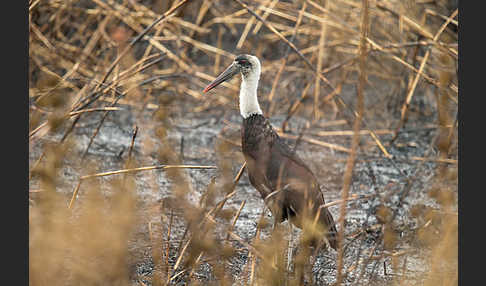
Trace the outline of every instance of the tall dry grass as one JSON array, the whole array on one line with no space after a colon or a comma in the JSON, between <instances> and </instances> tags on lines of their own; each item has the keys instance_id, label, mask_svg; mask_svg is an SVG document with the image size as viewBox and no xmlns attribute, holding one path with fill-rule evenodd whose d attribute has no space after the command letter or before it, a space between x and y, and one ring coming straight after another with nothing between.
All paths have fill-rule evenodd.
<instances>
[{"instance_id":1,"label":"tall dry grass","mask_svg":"<svg viewBox=\"0 0 486 286\"><path fill-rule=\"evenodd\" d=\"M31 285L153 285L213 284L218 285L299 285L327 281L350 285L385 283L392 285L456 285L458 281L457 261L458 225L457 196L457 86L458 35L457 4L452 1L399 1L389 0L289 1L267 0L248 1L188 0L118 0L41 1L31 0L29 4L29 201L29 277ZM284 226L273 229L263 210L251 239L241 238L234 229L247 200L237 208L227 208L226 203L236 194L245 166L241 156L232 152L239 139L222 135L214 147L215 166L200 158L200 165L184 164L183 146L190 148L191 142L176 144L170 139L175 115L186 112L218 114L222 110L230 110L237 114L237 82L224 83L224 88L205 98L200 91L239 53L252 53L264 63L260 86L260 101L268 117L276 115L286 117L279 131L284 138L313 145L349 156L346 167L341 170L339 199L330 203L339 209L334 218L339 221L340 243L335 270L322 279L311 273L317 256L306 245L306 231L288 242L289 231ZM377 224L352 225L347 216L364 197L354 193L357 163L387 162L399 174L400 180L383 187L370 179L367 196L380 205L367 216L376 217ZM118 170L107 169L103 158L92 153L107 121L128 107L136 126L124 126L134 132L126 136L130 147L120 152ZM422 155L408 158L414 165L414 173L404 173L394 150L413 144L406 135L408 125L431 126L436 135ZM141 211L141 198L137 196L137 174L152 171L146 188L156 194L162 188L156 174L163 173L168 183L168 198ZM187 170L201 171L216 167L218 176L211 179L198 202L190 200L197 187L191 183ZM149 251L151 270L147 278L137 274L132 255ZM147 245L137 245L136 233L144 217L157 217L146 225ZM309 132L299 134L291 122L294 117L305 118ZM432 178L421 178L425 166L432 162L436 168ZM409 270L407 262L418 259L425 261L421 269ZM436 204L408 200L422 193ZM150 165L140 154L153 154L158 164ZM321 131L323 124L336 125L333 131ZM374 280L380 268L384 279Z\"/></svg>"}]
</instances>

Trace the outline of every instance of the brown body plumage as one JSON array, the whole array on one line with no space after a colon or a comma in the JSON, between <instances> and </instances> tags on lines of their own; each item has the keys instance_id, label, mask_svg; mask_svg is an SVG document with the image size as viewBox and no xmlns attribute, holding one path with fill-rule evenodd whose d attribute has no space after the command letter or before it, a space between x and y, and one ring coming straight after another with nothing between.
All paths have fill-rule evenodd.
<instances>
[{"instance_id":1,"label":"brown body plumage","mask_svg":"<svg viewBox=\"0 0 486 286\"><path fill-rule=\"evenodd\" d=\"M336 236L337 232L333 218L327 208L322 208L319 212L319 207L326 204L317 180L312 172L306 165L275 132L267 119L261 115L255 114L243 120L241 132L242 140L242 151L246 160L248 173L251 184L257 189L274 216L276 222L282 222L287 219L299 228L303 228L303 221L307 219L311 224L318 214L317 221L321 227L326 227L326 237L332 248L337 249Z\"/></svg>"}]
</instances>

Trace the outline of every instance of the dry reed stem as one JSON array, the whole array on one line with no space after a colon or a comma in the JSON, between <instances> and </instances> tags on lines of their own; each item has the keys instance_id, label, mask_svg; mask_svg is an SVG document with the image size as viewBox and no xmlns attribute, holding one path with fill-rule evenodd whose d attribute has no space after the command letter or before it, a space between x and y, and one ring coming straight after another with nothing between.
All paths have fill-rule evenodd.
<instances>
[{"instance_id":1,"label":"dry reed stem","mask_svg":"<svg viewBox=\"0 0 486 286\"><path fill-rule=\"evenodd\" d=\"M104 172L93 174L81 176L79 180L78 184L73 192L71 200L68 206L69 209L71 209L77 196L82 181L88 179L114 175L131 173L143 171L154 170L161 169L159 170L170 169L217 169L217 166L189 165L155 165L157 166L140 167L136 168L124 169L113 171Z\"/></svg>"},{"instance_id":2,"label":"dry reed stem","mask_svg":"<svg viewBox=\"0 0 486 286\"><path fill-rule=\"evenodd\" d=\"M255 25L253 32L252 33L253 35L257 35L258 32L261 28L262 24L263 23L259 22ZM266 20L270 13L267 8L267 7L263 7L263 9L261 10L265 11L262 16L262 19ZM274 9L272 8L280 1L278 0L272 0L268 7L270 9Z\"/></svg>"},{"instance_id":3,"label":"dry reed stem","mask_svg":"<svg viewBox=\"0 0 486 286\"><path fill-rule=\"evenodd\" d=\"M346 163L346 169L343 177L342 198L343 202L341 203L339 221L338 240L337 276L335 284L339 285L342 283L343 275L342 271L344 263L343 261L344 257L343 249L344 245L344 235L346 208L345 203L349 196L349 191L351 183L352 175L358 149L360 136L359 132L364 109L364 90L367 78L366 77L366 64L367 52L366 39L368 31L368 0L362 0L361 19L361 27L360 25L361 34L359 50L359 80L357 90L357 103L358 115L355 119L353 127L354 135L352 138L351 152Z\"/></svg>"},{"instance_id":4,"label":"dry reed stem","mask_svg":"<svg viewBox=\"0 0 486 286\"><path fill-rule=\"evenodd\" d=\"M132 162L132 152L135 144L135 140L139 129L137 125L135 125L133 129L132 136L128 152L127 159L125 164L125 168L129 168L131 166ZM127 177L124 177L124 185L126 182Z\"/></svg>"},{"instance_id":5,"label":"dry reed stem","mask_svg":"<svg viewBox=\"0 0 486 286\"><path fill-rule=\"evenodd\" d=\"M236 49L241 49L246 38L252 26L255 21L255 17L253 15L248 21L245 26L238 41L236 45ZM257 8L259 8L264 5L260 5L261 6ZM265 5L266 4L268 3L263 4Z\"/></svg>"},{"instance_id":6,"label":"dry reed stem","mask_svg":"<svg viewBox=\"0 0 486 286\"><path fill-rule=\"evenodd\" d=\"M220 54L216 54L215 57L213 73L216 74L218 74L220 68L221 58ZM223 28L219 27L218 31L217 46L218 49L221 49L222 44L222 40L223 32L224 32Z\"/></svg>"},{"instance_id":7,"label":"dry reed stem","mask_svg":"<svg viewBox=\"0 0 486 286\"><path fill-rule=\"evenodd\" d=\"M437 16L443 19L443 20L447 20L451 18L449 17L448 17L428 8L426 8L425 11L426 14ZM458 26L458 21L451 19L450 22L455 25Z\"/></svg>"},{"instance_id":8,"label":"dry reed stem","mask_svg":"<svg viewBox=\"0 0 486 286\"><path fill-rule=\"evenodd\" d=\"M441 158L434 158L416 157L415 156L410 158L411 160L422 161L434 162L441 163L453 164L457 165L458 164L458 160L453 159Z\"/></svg>"},{"instance_id":9,"label":"dry reed stem","mask_svg":"<svg viewBox=\"0 0 486 286\"><path fill-rule=\"evenodd\" d=\"M308 89L310 88L311 84L309 81L302 91L302 93L300 97L300 99L296 100L290 107L285 120L283 121L281 129L283 133L284 132L286 131L288 122L292 116L296 113L301 104L305 99L307 96Z\"/></svg>"},{"instance_id":10,"label":"dry reed stem","mask_svg":"<svg viewBox=\"0 0 486 286\"><path fill-rule=\"evenodd\" d=\"M303 141L320 146L339 151L347 153L351 153L351 149L343 147L339 145L322 141L304 136L302 136L301 139ZM300 137L298 136L289 134L281 132L282 131L277 131L280 137L287 138L296 140Z\"/></svg>"},{"instance_id":11,"label":"dry reed stem","mask_svg":"<svg viewBox=\"0 0 486 286\"><path fill-rule=\"evenodd\" d=\"M100 111L106 111L104 112L111 111L117 111L122 110L121 108L117 107L105 107L101 108L92 108L84 109L76 111L72 111L68 113L63 117L66 118L78 115L84 113ZM42 129L46 127L48 127L48 128L42 135L37 137L41 137L46 134L50 131L49 123L50 122L46 121L42 123L29 133L29 140L33 139L33 136Z\"/></svg>"},{"instance_id":12,"label":"dry reed stem","mask_svg":"<svg viewBox=\"0 0 486 286\"><path fill-rule=\"evenodd\" d=\"M237 212L234 217L232 221L231 225L229 229L229 231L233 231L235 225L240 215L242 210L246 203L246 200L243 200L238 209ZM228 233L225 240L228 241L229 239L229 233Z\"/></svg>"},{"instance_id":13,"label":"dry reed stem","mask_svg":"<svg viewBox=\"0 0 486 286\"><path fill-rule=\"evenodd\" d=\"M202 50L204 50L220 55L224 56L232 60L236 57L236 55L208 44L197 41L187 36L180 36L179 38L184 41L185 41Z\"/></svg>"},{"instance_id":14,"label":"dry reed stem","mask_svg":"<svg viewBox=\"0 0 486 286\"><path fill-rule=\"evenodd\" d=\"M213 0L204 0L201 4L201 8L200 8L194 24L199 27L204 17L209 10L213 2ZM195 30L194 30L190 32L189 37L192 38L197 31ZM204 29L207 30L209 32L210 30L208 29Z\"/></svg>"},{"instance_id":15,"label":"dry reed stem","mask_svg":"<svg viewBox=\"0 0 486 286\"><path fill-rule=\"evenodd\" d=\"M29 12L35 8L35 6L41 1L39 0L35 0L34 2L30 3L29 4ZM29 2L31 2L30 0Z\"/></svg>"},{"instance_id":16,"label":"dry reed stem","mask_svg":"<svg viewBox=\"0 0 486 286\"><path fill-rule=\"evenodd\" d=\"M325 137L328 136L352 136L355 132L351 130L337 130L335 131L318 131L314 133L317 136L321 136ZM374 130L375 134L379 135L390 134L391 134L395 131L388 129L376 129L378 130ZM363 129L359 131L360 136L361 135L371 135L371 131L369 130L363 130Z\"/></svg>"},{"instance_id":17,"label":"dry reed stem","mask_svg":"<svg viewBox=\"0 0 486 286\"><path fill-rule=\"evenodd\" d=\"M257 249L233 232L228 230L227 232L230 236L236 240L244 246L257 257L261 258L265 258L264 257ZM212 219L211 217L210 219Z\"/></svg>"},{"instance_id":18,"label":"dry reed stem","mask_svg":"<svg viewBox=\"0 0 486 286\"><path fill-rule=\"evenodd\" d=\"M391 154L389 153L373 130L369 129L368 129L377 146L378 146L380 150L386 158L391 159L393 158ZM336 94L337 100L343 107L348 108L349 108L344 102L338 94ZM354 110L352 110L352 114L354 115L355 119L361 116ZM363 123L366 127L366 122L363 117L362 119Z\"/></svg>"},{"instance_id":19,"label":"dry reed stem","mask_svg":"<svg viewBox=\"0 0 486 286\"><path fill-rule=\"evenodd\" d=\"M165 264L167 267L166 276L169 277L170 268L169 265L169 254L171 237L171 233L173 222L173 212L171 209L171 214L168 227L167 230L167 240L165 256L166 258Z\"/></svg>"},{"instance_id":20,"label":"dry reed stem","mask_svg":"<svg viewBox=\"0 0 486 286\"><path fill-rule=\"evenodd\" d=\"M34 33L46 46L49 50L53 51L56 49L42 33L37 26L33 23L29 23L29 26L30 28Z\"/></svg>"},{"instance_id":21,"label":"dry reed stem","mask_svg":"<svg viewBox=\"0 0 486 286\"><path fill-rule=\"evenodd\" d=\"M172 272L174 272L178 269L179 265L181 262L184 254L191 241L192 238L189 238L188 240L179 254L175 264L173 268ZM172 277L170 276L167 277L167 284L181 274L182 272L177 273L179 274L172 275ZM184 269L183 271L185 271Z\"/></svg>"},{"instance_id":22,"label":"dry reed stem","mask_svg":"<svg viewBox=\"0 0 486 286\"><path fill-rule=\"evenodd\" d=\"M272 85L272 88L268 97L268 100L270 103L267 113L269 117L273 112L273 110L275 105L275 101L273 101L273 97L277 88L277 85L284 70L287 62L288 57L284 57L282 60L281 66L280 66L279 70L278 70Z\"/></svg>"},{"instance_id":23,"label":"dry reed stem","mask_svg":"<svg viewBox=\"0 0 486 286\"><path fill-rule=\"evenodd\" d=\"M105 111L103 115L103 116L99 122L97 127L90 138L88 145L82 155L81 157L83 161L84 159L88 153L89 150L91 146L94 141L95 136L96 137L100 130L109 113L109 111ZM111 105L113 108L117 103L117 101L123 96L119 95L121 96L115 97L113 99ZM128 89L127 91L122 95L128 94ZM79 116L82 114L78 115Z\"/></svg>"},{"instance_id":24,"label":"dry reed stem","mask_svg":"<svg viewBox=\"0 0 486 286\"><path fill-rule=\"evenodd\" d=\"M416 31L421 35L427 38L432 39L434 38L433 34L431 33L425 28L421 25L417 23L412 19L405 15L401 14L397 12L387 4L384 2L379 1L381 2L376 2L376 7L380 8L386 11L390 12L396 16L399 17L403 24L404 23L405 23Z\"/></svg>"},{"instance_id":25,"label":"dry reed stem","mask_svg":"<svg viewBox=\"0 0 486 286\"><path fill-rule=\"evenodd\" d=\"M234 35L237 33L236 30L233 25L230 26L229 24L231 24L235 23L234 19L232 18L236 17L241 16L247 13L244 8L239 10L229 15L215 17L204 24L203 27L207 28L217 23L223 23L227 24L232 34ZM243 19L239 19L239 20L235 22L245 23L246 23L247 20Z\"/></svg>"},{"instance_id":26,"label":"dry reed stem","mask_svg":"<svg viewBox=\"0 0 486 286\"><path fill-rule=\"evenodd\" d=\"M142 57L142 59L146 59L146 58L150 57L150 54L153 48L153 46L152 45L148 45L148 47L146 48ZM156 28L154 35L152 38L156 38L162 31L163 30L163 26L160 26ZM140 61L139 67L141 66L142 62Z\"/></svg>"},{"instance_id":27,"label":"dry reed stem","mask_svg":"<svg viewBox=\"0 0 486 286\"><path fill-rule=\"evenodd\" d=\"M366 199L376 196L376 194L365 195L361 195L354 194L350 195L345 199L340 199L320 206L319 209L326 208L336 205L341 204L345 202L357 200Z\"/></svg>"},{"instance_id":28,"label":"dry reed stem","mask_svg":"<svg viewBox=\"0 0 486 286\"><path fill-rule=\"evenodd\" d=\"M79 180L78 183L75 188L73 192L72 198L71 199L68 205L68 209L72 209L72 207L79 191L82 181L83 180Z\"/></svg>"},{"instance_id":29,"label":"dry reed stem","mask_svg":"<svg viewBox=\"0 0 486 286\"><path fill-rule=\"evenodd\" d=\"M323 22L321 24L321 32L318 45L319 45L318 52L317 60L316 73L322 73L322 68L324 57L324 48L327 29L327 25ZM314 121L319 120L320 116L319 107L319 97L321 89L320 88L320 78L316 76L315 80L314 95ZM324 3L324 9L326 9L330 2L326 1ZM322 17L325 21L327 13L323 13Z\"/></svg>"},{"instance_id":30,"label":"dry reed stem","mask_svg":"<svg viewBox=\"0 0 486 286\"><path fill-rule=\"evenodd\" d=\"M223 207L227 200L233 196L236 192L235 188L241 177L246 167L246 161L245 161L240 168L237 174L233 180L233 184L231 189L232 191L226 194L224 198L217 203L207 214L205 217L206 219L214 215L212 214L219 212Z\"/></svg>"},{"instance_id":31,"label":"dry reed stem","mask_svg":"<svg viewBox=\"0 0 486 286\"><path fill-rule=\"evenodd\" d=\"M103 107L101 108L92 108L84 109L76 111L72 111L68 113L69 116L73 116L84 113L88 112L101 111L118 111L123 110L122 108L118 107Z\"/></svg>"},{"instance_id":32,"label":"dry reed stem","mask_svg":"<svg viewBox=\"0 0 486 286\"><path fill-rule=\"evenodd\" d=\"M114 175L121 174L138 172L143 171L153 170L178 169L217 169L217 166L199 165L157 165L155 166L151 166L134 168L112 171L104 172L93 174L82 176L79 178L82 180L99 177Z\"/></svg>"},{"instance_id":33,"label":"dry reed stem","mask_svg":"<svg viewBox=\"0 0 486 286\"><path fill-rule=\"evenodd\" d=\"M205 252L201 252L196 259L194 263L194 268L193 266L189 274L189 278L192 283L194 273L198 264L204 253Z\"/></svg>"}]
</instances>

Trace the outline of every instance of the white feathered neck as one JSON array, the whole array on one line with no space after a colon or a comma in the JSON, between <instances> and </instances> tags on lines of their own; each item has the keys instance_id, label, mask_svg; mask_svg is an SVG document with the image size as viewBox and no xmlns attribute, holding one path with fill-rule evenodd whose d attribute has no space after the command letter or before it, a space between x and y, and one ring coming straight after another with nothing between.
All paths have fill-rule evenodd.
<instances>
[{"instance_id":1,"label":"white feathered neck","mask_svg":"<svg viewBox=\"0 0 486 286\"><path fill-rule=\"evenodd\" d=\"M240 113L245 119L254 114L263 114L258 102L257 92L258 84L261 72L261 66L259 61L256 57L252 56L251 61L252 65L252 69L246 73L242 73L242 79L240 89L239 99L240 103Z\"/></svg>"}]
</instances>

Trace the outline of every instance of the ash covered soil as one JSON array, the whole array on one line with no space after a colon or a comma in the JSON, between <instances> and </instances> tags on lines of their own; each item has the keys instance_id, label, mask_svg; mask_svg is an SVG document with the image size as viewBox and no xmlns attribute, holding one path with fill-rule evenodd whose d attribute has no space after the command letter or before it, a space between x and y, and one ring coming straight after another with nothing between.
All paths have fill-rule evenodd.
<instances>
[{"instance_id":1,"label":"ash covered soil","mask_svg":"<svg viewBox=\"0 0 486 286\"><path fill-rule=\"evenodd\" d=\"M422 246L414 240L416 230L426 222L410 215L411 209L417 206L425 206L440 210L440 205L428 195L429 185L438 183L434 179L439 163L432 161L421 161L416 158L433 157L437 155L432 143L437 133L437 128L433 127L435 111L409 121L393 144L388 144L393 134L385 133L378 136L394 159L386 158L369 135L361 135L361 146L353 174L350 195L361 196L346 203L345 231L346 245L344 259L344 269L351 269L345 279L346 285L388 285L398 276L404 277L409 285L420 285L429 267L427 261L430 250ZM82 163L79 158L86 149L93 133L103 114L94 112L83 116L73 135L76 139L72 151L79 156L71 156L62 173L58 191L64 194L68 203L80 176L80 164L97 163L96 173L124 169L134 124L139 127L132 154L137 166L151 166L160 164L156 150L161 144L154 133L154 109L146 108L140 111L126 105L120 105L122 110L112 112L106 119ZM168 133L172 147L178 152L184 165L218 165L220 161L214 148L225 142L227 147L220 155L231 161L232 175L236 175L244 161L239 147L241 118L236 108L215 107L208 112L190 112L196 106L188 104L185 108L177 107L171 111ZM157 270L152 256L154 244L150 240L150 229L159 226L163 234L168 226L160 218L161 204L171 196L171 182L163 170L136 172L137 218L129 244L128 264L133 285L151 285L152 277ZM297 153L316 174L327 203L341 200L342 181L348 153L319 145L304 139L297 144ZM257 223L263 213L272 222L271 214L264 206L260 195L250 184L245 170L236 187L236 193L226 203L223 209L238 209L245 202L233 231L246 242L250 243L255 235ZM328 131L351 130L350 126L342 122L342 116L327 116L312 124L301 114L297 114L289 122L290 129L289 134L297 136L303 131L303 138L309 138L350 148L351 136L316 136L317 132ZM377 215L379 207L385 205L392 211L394 230L400 239L392 252L407 254L397 256L400 272L389 266L393 257L383 247L383 228ZM320 251L312 268L313 278L318 285L328 285L336 281L337 255L336 250ZM196 205L212 179L219 176L219 169L195 170L184 169L184 173L190 178L191 189L187 199ZM243 284L248 278L244 268L247 263L248 253L239 241L229 240L239 251L227 263L236 285ZM168 258L171 265L176 263L175 250L179 245L186 226L181 216L177 212L173 214L173 226L171 232L171 250L175 253ZM38 159L43 145L61 140L63 131L43 137L31 145L29 160L31 164ZM216 281L210 258L203 258L193 277L204 283ZM270 119L274 127L280 127L285 117L285 113L277 114ZM173 280L174 284L183 285L188 282L186 273ZM336 221L339 217L340 203L329 207ZM452 180L443 184L457 194L456 180ZM76 205L82 204L84 195L82 187L75 201ZM107 176L100 179L103 185L109 185L113 176ZM372 120L372 127L376 129L385 128ZM262 240L270 235L269 227L262 234ZM107 187L104 195L109 198L113 190ZM293 147L297 140L288 139L288 143ZM300 231L294 228L294 241ZM353 97L353 91L348 89L348 98ZM31 181L31 189L35 188L36 181ZM396 125L384 127L392 130ZM166 217L172 215L165 210ZM455 164L446 168L456 168Z\"/></svg>"}]
</instances>

